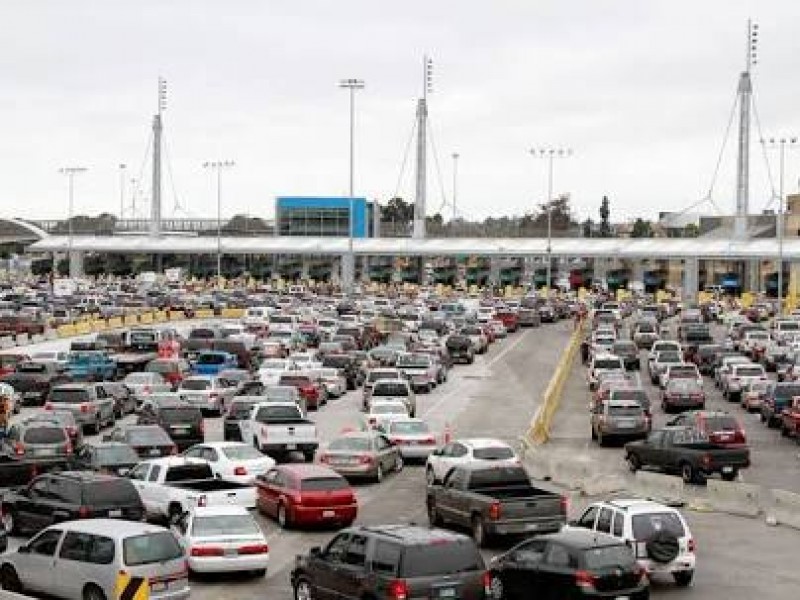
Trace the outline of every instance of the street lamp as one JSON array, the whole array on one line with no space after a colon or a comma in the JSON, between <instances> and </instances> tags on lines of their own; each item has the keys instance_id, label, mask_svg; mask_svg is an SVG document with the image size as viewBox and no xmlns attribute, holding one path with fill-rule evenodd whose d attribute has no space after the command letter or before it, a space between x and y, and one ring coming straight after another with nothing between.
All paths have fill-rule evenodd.
<instances>
[{"instance_id":1,"label":"street lamp","mask_svg":"<svg viewBox=\"0 0 800 600\"><path fill-rule=\"evenodd\" d=\"M343 285L345 292L352 293L355 273L355 261L353 244L354 208L354 165L355 143L355 92L365 87L364 81L356 78L341 79L339 83L340 88L349 90L350 133L349 142L349 198L348 231L348 251L346 260L343 264Z\"/></svg>"},{"instance_id":2,"label":"street lamp","mask_svg":"<svg viewBox=\"0 0 800 600\"><path fill-rule=\"evenodd\" d=\"M530 153L536 158L540 158L547 159L548 163L547 212L547 245L546 249L547 261L547 283L548 295L551 286L552 268L552 212L553 190L553 166L555 158L567 158L573 155L573 151L569 148L542 147L530 149Z\"/></svg>"},{"instance_id":3,"label":"street lamp","mask_svg":"<svg viewBox=\"0 0 800 600\"><path fill-rule=\"evenodd\" d=\"M73 241L73 236L74 188L74 176L86 172L88 168L76 166L59 168L59 172L68 177L68 262L70 266L70 277L74 275L72 267Z\"/></svg>"},{"instance_id":4,"label":"street lamp","mask_svg":"<svg viewBox=\"0 0 800 600\"><path fill-rule=\"evenodd\" d=\"M121 221L124 217L124 203L125 181L125 172L127 165L122 162L119 166L119 182L120 204L120 212L119 217Z\"/></svg>"},{"instance_id":5,"label":"street lamp","mask_svg":"<svg viewBox=\"0 0 800 600\"><path fill-rule=\"evenodd\" d=\"M217 160L215 161L208 161L203 164L204 168L210 169L216 172L217 194L217 241L216 264L216 270L217 286L221 288L221 255L222 257L221 243L221 174L224 169L230 168L235 165L234 161L228 160Z\"/></svg>"},{"instance_id":6,"label":"street lamp","mask_svg":"<svg viewBox=\"0 0 800 600\"><path fill-rule=\"evenodd\" d=\"M460 157L459 153L455 152L451 154L453 161L453 207L452 205L453 216L452 218L454 222L457 218L457 204L458 178L458 160Z\"/></svg>"},{"instance_id":7,"label":"street lamp","mask_svg":"<svg viewBox=\"0 0 800 600\"><path fill-rule=\"evenodd\" d=\"M784 213L784 185L785 155L786 147L795 148L799 147L797 137L784 137L780 138L770 138L767 140L761 140L762 144L769 149L775 149L779 150L779 179L777 231L779 257L778 262L777 293L778 299L778 315L782 317L784 310L783 276L784 250L783 246L784 236L784 225L783 221Z\"/></svg>"}]
</instances>

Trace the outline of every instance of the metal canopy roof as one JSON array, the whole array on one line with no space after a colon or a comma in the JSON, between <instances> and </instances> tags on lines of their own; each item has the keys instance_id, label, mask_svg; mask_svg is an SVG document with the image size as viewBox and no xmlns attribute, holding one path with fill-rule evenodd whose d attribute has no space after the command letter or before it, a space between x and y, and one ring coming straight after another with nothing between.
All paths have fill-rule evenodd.
<instances>
[{"instance_id":1,"label":"metal canopy roof","mask_svg":"<svg viewBox=\"0 0 800 600\"><path fill-rule=\"evenodd\" d=\"M738 241L723 239L689 238L553 238L552 243L553 256L655 259L682 258L723 259L770 259L778 257L779 249L777 239L753 239ZM467 255L524 257L529 256L546 256L547 239L541 238L440 238L420 240L407 238L354 239L354 252L359 255L380 256L404 256L423 255L432 256ZM160 236L73 236L72 250L85 252L208 254L216 254L217 238L212 236L172 235L168 233ZM221 246L223 254L281 254L340 255L347 252L347 238L316 237L221 237ZM30 252L66 252L69 248L69 236L51 235L29 246ZM784 239L784 260L800 260L800 238Z\"/></svg>"}]
</instances>

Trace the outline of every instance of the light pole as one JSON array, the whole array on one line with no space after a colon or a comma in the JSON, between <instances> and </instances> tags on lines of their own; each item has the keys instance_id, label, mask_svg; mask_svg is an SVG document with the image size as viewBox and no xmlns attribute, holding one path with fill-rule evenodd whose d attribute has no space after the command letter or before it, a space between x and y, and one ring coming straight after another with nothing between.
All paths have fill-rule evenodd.
<instances>
[{"instance_id":1,"label":"light pole","mask_svg":"<svg viewBox=\"0 0 800 600\"><path fill-rule=\"evenodd\" d=\"M119 181L120 203L120 212L119 217L121 221L124 217L124 204L125 182L125 176L126 164L122 163L119 166Z\"/></svg>"},{"instance_id":2,"label":"light pole","mask_svg":"<svg viewBox=\"0 0 800 600\"><path fill-rule=\"evenodd\" d=\"M59 168L60 173L67 176L68 180L68 263L70 267L70 276L73 276L72 270L73 260L72 256L73 252L73 234L74 192L74 176L86 172L87 168L76 166Z\"/></svg>"},{"instance_id":3,"label":"light pole","mask_svg":"<svg viewBox=\"0 0 800 600\"><path fill-rule=\"evenodd\" d=\"M542 147L540 148L533 148L529 151L534 157L547 159L548 163L547 194L547 245L546 249L547 263L547 267L546 274L547 280L546 284L549 295L551 285L552 269L552 217L554 160L557 158L567 158L572 156L573 151L569 148Z\"/></svg>"},{"instance_id":4,"label":"light pole","mask_svg":"<svg viewBox=\"0 0 800 600\"><path fill-rule=\"evenodd\" d=\"M349 108L350 124L349 147L349 199L348 222L348 251L342 274L343 278L343 286L346 293L352 293L355 274L355 260L353 244L354 230L353 232L354 220L353 216L354 208L354 169L355 147L355 92L365 87L364 81L356 78L341 79L339 83L340 88L349 90Z\"/></svg>"},{"instance_id":5,"label":"light pole","mask_svg":"<svg viewBox=\"0 0 800 600\"><path fill-rule=\"evenodd\" d=\"M458 176L458 160L460 156L457 152L451 154L453 161L453 204L452 208L453 212L453 218L454 223L457 218L457 208Z\"/></svg>"},{"instance_id":6,"label":"light pole","mask_svg":"<svg viewBox=\"0 0 800 600\"><path fill-rule=\"evenodd\" d=\"M221 243L221 187L222 171L235 165L234 161L228 160L218 160L214 161L208 161L203 164L204 168L210 169L216 172L217 210L217 237L216 266L216 271L217 287L221 287L222 276L221 275L221 258L222 254Z\"/></svg>"},{"instance_id":7,"label":"light pole","mask_svg":"<svg viewBox=\"0 0 800 600\"><path fill-rule=\"evenodd\" d=\"M775 149L779 150L779 179L777 227L778 249L777 290L778 304L778 316L782 316L784 311L783 273L784 253L783 243L784 239L784 183L785 161L785 152L787 147L792 148L798 147L798 137L783 137L778 139L772 138L766 140L762 140L762 144L771 149Z\"/></svg>"}]
</instances>

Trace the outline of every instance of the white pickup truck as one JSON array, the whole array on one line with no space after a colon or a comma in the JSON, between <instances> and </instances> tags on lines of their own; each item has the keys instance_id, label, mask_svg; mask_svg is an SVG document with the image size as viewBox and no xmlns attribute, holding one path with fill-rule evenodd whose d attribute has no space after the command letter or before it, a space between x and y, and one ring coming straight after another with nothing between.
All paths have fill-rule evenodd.
<instances>
[{"instance_id":1,"label":"white pickup truck","mask_svg":"<svg viewBox=\"0 0 800 600\"><path fill-rule=\"evenodd\" d=\"M225 481L215 478L209 464L203 460L175 456L144 461L135 466L128 475L138 492L148 518L159 519L171 519L198 506L240 506L246 508L254 508L256 503L256 491L253 486Z\"/></svg>"},{"instance_id":2,"label":"white pickup truck","mask_svg":"<svg viewBox=\"0 0 800 600\"><path fill-rule=\"evenodd\" d=\"M275 456L284 456L289 453L297 451L301 452L307 462L312 461L319 444L317 429L314 423L307 419L301 408L294 402L273 402L261 402L253 405L248 419L240 421L241 439L246 443L251 443L264 454Z\"/></svg>"}]
</instances>

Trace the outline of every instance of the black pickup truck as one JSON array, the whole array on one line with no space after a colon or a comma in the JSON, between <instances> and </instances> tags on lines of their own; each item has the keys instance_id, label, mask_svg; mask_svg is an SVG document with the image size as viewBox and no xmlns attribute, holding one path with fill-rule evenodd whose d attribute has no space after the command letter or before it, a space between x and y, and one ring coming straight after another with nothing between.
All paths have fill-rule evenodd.
<instances>
[{"instance_id":1,"label":"black pickup truck","mask_svg":"<svg viewBox=\"0 0 800 600\"><path fill-rule=\"evenodd\" d=\"M431 526L439 526L446 523L470 528L477 544L483 547L491 537L507 535L529 535L557 532L566 523L567 501L559 494L532 486L528 475L524 468L512 465L504 466L473 463L453 467L446 475L442 483L429 486L427 490L427 509Z\"/></svg>"},{"instance_id":2,"label":"black pickup truck","mask_svg":"<svg viewBox=\"0 0 800 600\"><path fill-rule=\"evenodd\" d=\"M18 362L13 373L3 376L0 380L12 386L20 395L20 401L23 405L34 406L42 406L46 401L53 386L68 382L69 378L65 373L63 368L55 363L37 362Z\"/></svg>"},{"instance_id":3,"label":"black pickup truck","mask_svg":"<svg viewBox=\"0 0 800 600\"><path fill-rule=\"evenodd\" d=\"M748 467L750 463L750 448L723 446L712 442L694 427L688 426L671 426L651 432L647 439L628 443L625 447L626 460L631 470L635 471L644 467L657 469L667 473L679 474L686 483L704 483L708 476L719 473L725 481L735 480L740 469Z\"/></svg>"}]
</instances>

